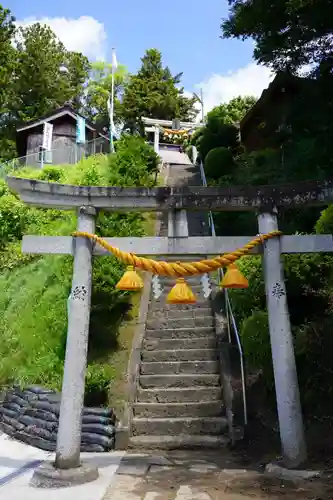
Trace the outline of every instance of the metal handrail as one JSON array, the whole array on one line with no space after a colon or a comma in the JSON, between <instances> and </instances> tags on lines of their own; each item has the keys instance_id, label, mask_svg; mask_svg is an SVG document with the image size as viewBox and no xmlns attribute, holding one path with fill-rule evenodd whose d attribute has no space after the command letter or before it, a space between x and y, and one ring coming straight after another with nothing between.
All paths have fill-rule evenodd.
<instances>
[{"instance_id":1,"label":"metal handrail","mask_svg":"<svg viewBox=\"0 0 333 500\"><path fill-rule=\"evenodd\" d=\"M79 152L79 146L84 147L84 154L86 158L94 154L103 153L100 146L106 145L106 141L103 137L99 137L86 142L79 145L75 143L67 146L52 148L50 152L64 151L74 155ZM39 154L39 151L35 151L23 156L14 158L0 164L0 177L5 175L9 172L7 171L19 169L26 167L26 160L30 158L38 158ZM34 168L39 168L39 166L33 165L28 165L29 167ZM96 147L100 150L101 151L96 151ZM45 163L45 165L49 165L49 163Z\"/></svg>"},{"instance_id":2,"label":"metal handrail","mask_svg":"<svg viewBox=\"0 0 333 500\"><path fill-rule=\"evenodd\" d=\"M228 331L228 339L230 344L232 342L230 325L232 326L240 358L240 365L242 389L243 403L243 415L244 425L246 426L248 422L247 408L246 387L245 378L244 355L240 337L235 318L232 309L227 288L224 290L226 309L226 315ZM201 178L203 186L207 188L207 182L203 164L200 158L199 166ZM208 211L208 218L212 236L215 237L216 233L212 212ZM224 273L222 268L218 268L218 278L219 282L223 279ZM197 158L197 152L195 147L193 145L193 163L195 163Z\"/></svg>"}]
</instances>

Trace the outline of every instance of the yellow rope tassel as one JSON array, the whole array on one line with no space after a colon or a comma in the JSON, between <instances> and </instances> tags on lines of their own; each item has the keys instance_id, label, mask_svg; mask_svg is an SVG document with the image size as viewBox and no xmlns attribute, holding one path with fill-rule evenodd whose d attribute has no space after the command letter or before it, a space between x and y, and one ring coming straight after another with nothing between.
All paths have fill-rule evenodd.
<instances>
[{"instance_id":1,"label":"yellow rope tassel","mask_svg":"<svg viewBox=\"0 0 333 500\"><path fill-rule=\"evenodd\" d=\"M134 254L125 252L108 244L104 239L87 232L74 232L72 236L85 237L89 238L113 254L113 255L127 264L152 273L156 275L175 277L189 276L209 273L220 268L231 264L241 257L250 253L253 248L271 238L279 236L283 233L279 231L271 231L273 232L258 236L245 245L241 248L230 253L210 259L206 259L198 262L185 262L177 263L173 262L157 261L148 258L140 257Z\"/></svg>"},{"instance_id":2,"label":"yellow rope tassel","mask_svg":"<svg viewBox=\"0 0 333 500\"><path fill-rule=\"evenodd\" d=\"M186 282L184 278L177 278L176 283L169 293L167 297L167 303L172 304L192 304L196 302L196 298L194 294L189 286Z\"/></svg>"},{"instance_id":3,"label":"yellow rope tassel","mask_svg":"<svg viewBox=\"0 0 333 500\"><path fill-rule=\"evenodd\" d=\"M127 269L122 277L119 281L116 286L116 289L124 291L138 291L142 289L144 285L142 280L140 276L138 275L133 266L128 266Z\"/></svg>"},{"instance_id":4,"label":"yellow rope tassel","mask_svg":"<svg viewBox=\"0 0 333 500\"><path fill-rule=\"evenodd\" d=\"M247 279L240 271L235 263L229 265L225 274L220 284L220 287L227 288L232 288L237 289L244 288L248 288L249 284Z\"/></svg>"}]
</instances>

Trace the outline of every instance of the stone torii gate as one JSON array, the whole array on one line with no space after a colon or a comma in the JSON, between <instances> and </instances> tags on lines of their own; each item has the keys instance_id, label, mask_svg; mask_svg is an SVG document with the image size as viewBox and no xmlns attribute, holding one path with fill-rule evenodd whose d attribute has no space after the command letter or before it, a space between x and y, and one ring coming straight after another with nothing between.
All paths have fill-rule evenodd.
<instances>
[{"instance_id":1,"label":"stone torii gate","mask_svg":"<svg viewBox=\"0 0 333 500\"><path fill-rule=\"evenodd\" d=\"M160 127L166 127L174 129L179 128L187 130L197 129L203 125L201 122L185 122L178 120L172 120L174 121L168 120L158 119L143 117L142 121L145 126L145 131L146 133L150 132L154 133L154 149L156 153L159 153L160 145Z\"/></svg>"},{"instance_id":2,"label":"stone torii gate","mask_svg":"<svg viewBox=\"0 0 333 500\"><path fill-rule=\"evenodd\" d=\"M124 251L147 256L167 255L174 260L180 255L186 254L207 256L218 255L235 250L248 242L252 237L188 237L186 211L252 211L258 213L258 227L261 234L278 230L277 214L279 209L309 205L326 205L333 202L333 181L300 183L296 185L228 188L202 187L171 188L167 187L139 188L72 186L12 177L7 177L8 184L27 204L45 208L76 209L78 216L77 230L95 233L95 218L98 210L115 211L169 212L169 237L148 237L106 238L107 243ZM92 273L92 255L102 255L107 252L99 246L93 246L90 240L83 237L23 236L22 252L38 254L69 254L74 256L72 288L68 308L68 329L55 467L44 474L61 481L64 473L67 479L70 473L73 481L81 482L94 479L96 475L90 471L86 474L80 462L81 415L83 406L89 325ZM333 252L333 235L307 235L302 236L280 236L266 241L261 248L257 247L252 253L263 253L266 293L281 442L285 463L288 467L296 467L306 460L306 449L294 353L281 258L282 253Z\"/></svg>"}]
</instances>

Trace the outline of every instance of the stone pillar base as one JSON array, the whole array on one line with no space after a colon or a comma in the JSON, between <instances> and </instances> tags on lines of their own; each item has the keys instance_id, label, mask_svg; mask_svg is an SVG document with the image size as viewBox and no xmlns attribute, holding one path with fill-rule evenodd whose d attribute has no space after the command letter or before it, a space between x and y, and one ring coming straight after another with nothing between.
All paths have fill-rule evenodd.
<instances>
[{"instance_id":1,"label":"stone pillar base","mask_svg":"<svg viewBox=\"0 0 333 500\"><path fill-rule=\"evenodd\" d=\"M281 464L277 463L268 463L265 468L265 473L267 476L283 480L287 480L291 481L295 483L304 481L308 480L312 480L321 476L321 471L313 470L289 469Z\"/></svg>"},{"instance_id":2,"label":"stone pillar base","mask_svg":"<svg viewBox=\"0 0 333 500\"><path fill-rule=\"evenodd\" d=\"M56 468L53 462L45 462L35 470L30 482L30 486L37 488L59 488L70 487L79 485L94 481L99 477L98 469L93 466L85 464L81 464L80 467L69 469L62 469Z\"/></svg>"}]
</instances>

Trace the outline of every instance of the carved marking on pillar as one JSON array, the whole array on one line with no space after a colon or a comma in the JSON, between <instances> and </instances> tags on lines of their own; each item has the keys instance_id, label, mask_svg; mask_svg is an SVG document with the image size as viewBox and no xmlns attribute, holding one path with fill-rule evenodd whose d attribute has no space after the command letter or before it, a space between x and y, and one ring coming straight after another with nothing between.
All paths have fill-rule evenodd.
<instances>
[{"instance_id":1,"label":"carved marking on pillar","mask_svg":"<svg viewBox=\"0 0 333 500\"><path fill-rule=\"evenodd\" d=\"M272 291L272 295L275 297L279 300L282 296L286 295L286 293L283 286L278 282L277 281L273 287Z\"/></svg>"},{"instance_id":2,"label":"carved marking on pillar","mask_svg":"<svg viewBox=\"0 0 333 500\"><path fill-rule=\"evenodd\" d=\"M78 300L83 301L86 299L88 291L84 285L80 286L75 286L75 287L71 292L70 299L74 300Z\"/></svg>"}]
</instances>

